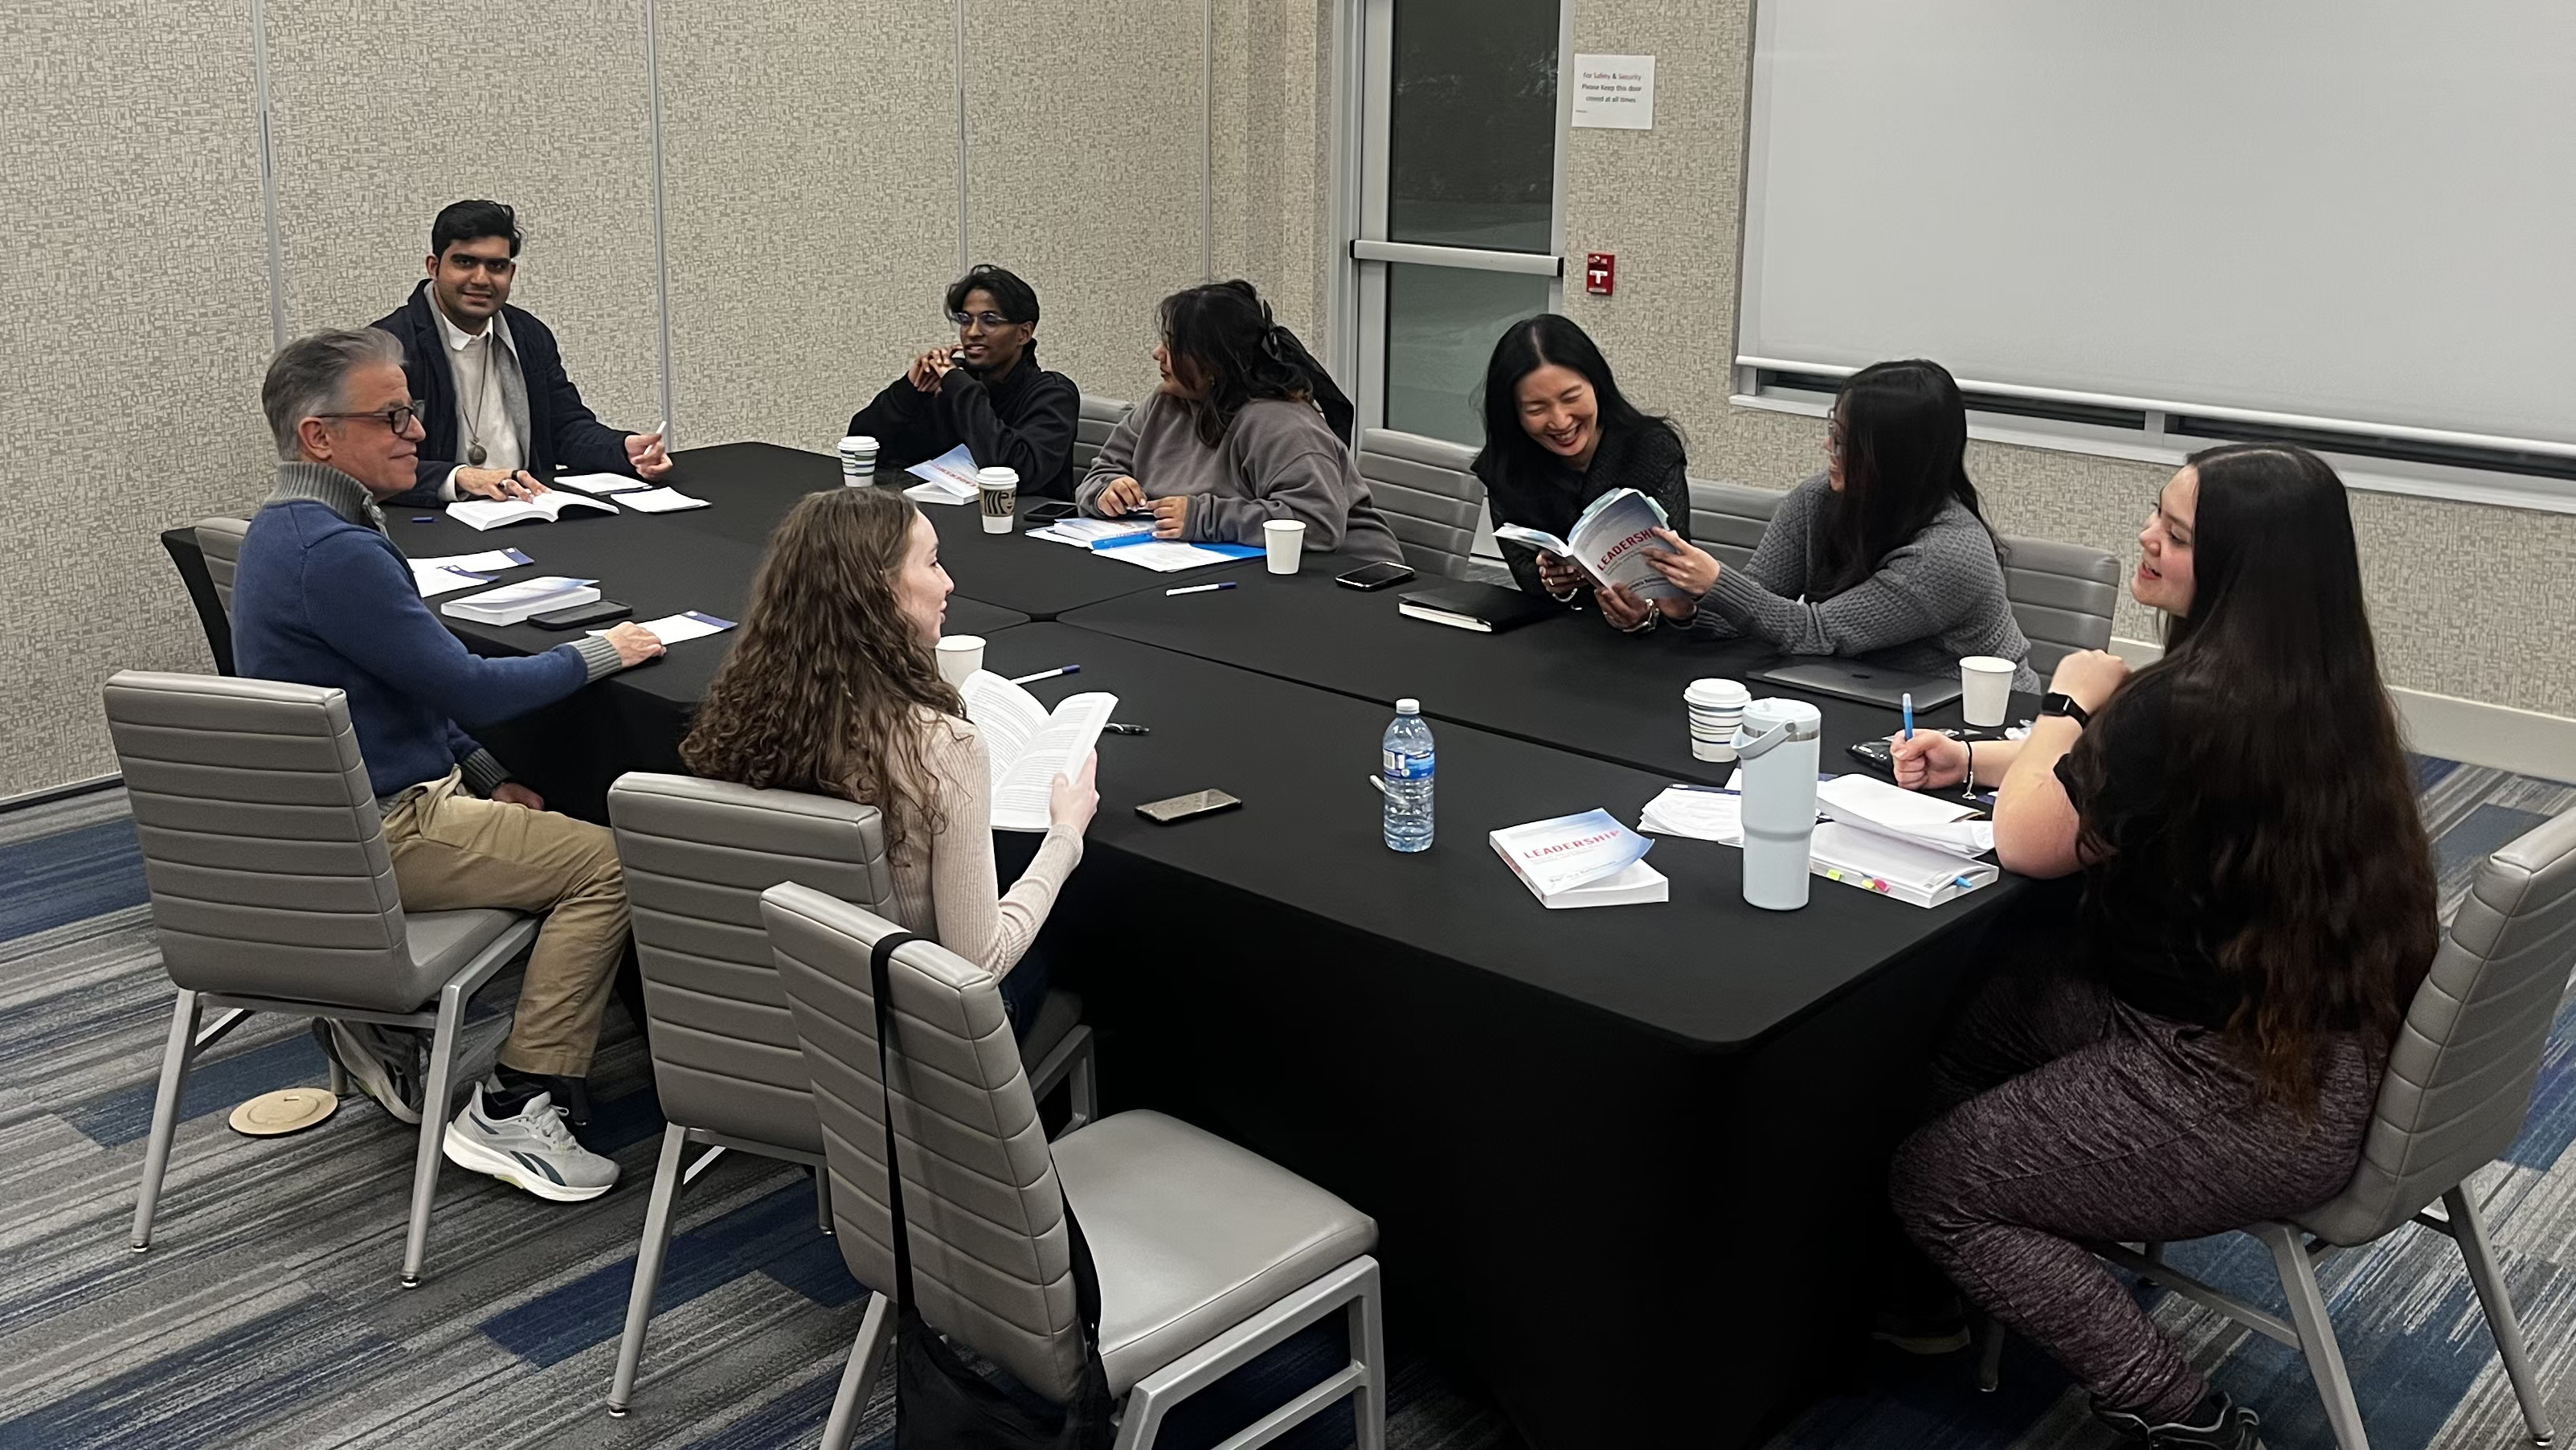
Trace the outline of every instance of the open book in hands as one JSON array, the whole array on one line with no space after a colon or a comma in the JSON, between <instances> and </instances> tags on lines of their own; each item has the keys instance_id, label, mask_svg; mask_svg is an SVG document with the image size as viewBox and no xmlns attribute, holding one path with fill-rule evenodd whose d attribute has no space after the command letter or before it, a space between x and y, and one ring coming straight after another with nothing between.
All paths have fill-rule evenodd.
<instances>
[{"instance_id":1,"label":"open book in hands","mask_svg":"<svg viewBox=\"0 0 2576 1450\"><path fill-rule=\"evenodd\" d=\"M1654 531L1669 525L1661 505L1634 489L1621 488L1599 496L1580 515L1566 538L1511 523L1495 527L1494 537L1515 542L1574 562L1599 585L1619 585L1643 600L1686 599L1685 591L1656 572L1643 557L1649 551L1671 553L1670 548L1654 536Z\"/></svg>"},{"instance_id":2,"label":"open book in hands","mask_svg":"<svg viewBox=\"0 0 2576 1450\"><path fill-rule=\"evenodd\" d=\"M991 826L995 829L1044 832L1051 825L1051 786L1056 775L1077 776L1117 703L1116 695L1098 692L1069 695L1051 713L1026 689L991 671L976 671L960 687L969 720L976 725L986 747L991 771Z\"/></svg>"}]
</instances>

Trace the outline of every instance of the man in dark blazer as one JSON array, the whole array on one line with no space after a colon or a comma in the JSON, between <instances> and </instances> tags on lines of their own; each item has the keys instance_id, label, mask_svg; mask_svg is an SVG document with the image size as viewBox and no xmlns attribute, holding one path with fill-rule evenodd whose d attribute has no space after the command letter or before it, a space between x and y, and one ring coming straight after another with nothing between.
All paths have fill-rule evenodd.
<instances>
[{"instance_id":1,"label":"man in dark blazer","mask_svg":"<svg viewBox=\"0 0 2576 1450\"><path fill-rule=\"evenodd\" d=\"M464 497L515 498L542 491L558 466L575 473L612 472L656 481L672 470L660 433L630 434L601 425L566 375L551 330L524 310L507 305L522 241L512 208L489 200L466 200L445 207L434 222L425 278L402 307L373 324L402 343L407 377L427 435L418 453L416 488L387 502L396 507L432 506Z\"/></svg>"}]
</instances>

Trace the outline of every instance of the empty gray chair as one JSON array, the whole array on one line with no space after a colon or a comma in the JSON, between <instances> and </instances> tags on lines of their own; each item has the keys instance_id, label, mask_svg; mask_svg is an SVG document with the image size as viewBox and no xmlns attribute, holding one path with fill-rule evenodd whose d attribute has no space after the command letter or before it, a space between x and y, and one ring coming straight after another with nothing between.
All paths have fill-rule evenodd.
<instances>
[{"instance_id":1,"label":"empty gray chair","mask_svg":"<svg viewBox=\"0 0 2576 1450\"><path fill-rule=\"evenodd\" d=\"M611 787L607 802L624 874L643 985L658 1095L667 1124L642 1236L609 1407L613 1416L626 1414L672 1230L676 1193L729 1148L814 1167L822 1183L823 1143L805 1066L761 921L760 892L790 880L876 910L886 910L894 887L878 809L836 798L640 771L623 775ZM1093 1038L1073 994L1054 990L1018 1040L1038 1094L1069 1080L1074 1127L1094 1115ZM709 1150L683 1170L692 1143Z\"/></svg>"},{"instance_id":2,"label":"empty gray chair","mask_svg":"<svg viewBox=\"0 0 2576 1450\"><path fill-rule=\"evenodd\" d=\"M989 973L924 940L897 948L889 965L893 1113L918 1311L931 1326L999 1364L1032 1390L1061 1404L1074 1393L1085 1361L1065 1218L1071 1205L1097 1268L1102 1307L1097 1344L1112 1395L1125 1397L1118 1446L1146 1447L1172 1404L1333 1312L1347 1314L1349 1363L1264 1424L1273 1434L1351 1395L1361 1450L1383 1447L1385 1378L1373 1220L1323 1190L1247 1151L1161 1114L1132 1110L1046 1142ZM884 1128L890 1092L880 1075L870 952L894 924L804 886L782 885L764 893L762 910L821 1112L842 1256L872 1296L823 1440L827 1450L844 1448L890 1339L893 1260Z\"/></svg>"},{"instance_id":3,"label":"empty gray chair","mask_svg":"<svg viewBox=\"0 0 2576 1450\"><path fill-rule=\"evenodd\" d=\"M1094 396L1086 393L1080 396L1076 435L1071 454L1071 467L1077 483L1096 457L1101 446L1115 429L1133 410L1133 402Z\"/></svg>"},{"instance_id":4,"label":"empty gray chair","mask_svg":"<svg viewBox=\"0 0 2576 1450\"><path fill-rule=\"evenodd\" d=\"M229 517L211 517L199 520L194 530L209 578L228 620L231 614L232 591L241 545L249 526L249 520Z\"/></svg>"},{"instance_id":5,"label":"empty gray chair","mask_svg":"<svg viewBox=\"0 0 2576 1450\"><path fill-rule=\"evenodd\" d=\"M466 1000L535 941L537 919L497 909L405 913L397 890L377 808L341 690L236 678L122 671L105 685L106 712L137 827L163 963L177 990L132 1234L135 1251L147 1249L188 1071L194 1059L256 1010L428 1029L434 1044L416 1155L402 1284L419 1282L453 1083L460 1021Z\"/></svg>"},{"instance_id":6,"label":"empty gray chair","mask_svg":"<svg viewBox=\"0 0 2576 1450\"><path fill-rule=\"evenodd\" d=\"M2093 548L2045 539L2011 536L2002 538L2007 595L2020 628L2031 645L2028 663L2044 682L2068 653L2108 648L2119 589L2120 567L2116 556Z\"/></svg>"},{"instance_id":7,"label":"empty gray chair","mask_svg":"<svg viewBox=\"0 0 2576 1450\"><path fill-rule=\"evenodd\" d=\"M2479 864L2474 883L2412 1004L2389 1059L2355 1176L2341 1195L2291 1220L2246 1226L2271 1251L2292 1311L2289 1321L2163 1264L2159 1245L2105 1247L2103 1257L2304 1354L2342 1450L2366 1450L2368 1442L2314 1265L2333 1250L2368 1243L2414 1222L2443 1233L2458 1245L2534 1443L2546 1447L2552 1439L2544 1402L2467 1177L2509 1150L2522 1130L2552 1024L2576 961L2576 813L2538 825ZM1982 1372L1986 1388L1993 1388L2001 1336L1991 1335Z\"/></svg>"},{"instance_id":8,"label":"empty gray chair","mask_svg":"<svg viewBox=\"0 0 2576 1450\"><path fill-rule=\"evenodd\" d=\"M1400 542L1405 562L1421 574L1463 578L1473 552L1484 505L1483 487L1470 470L1476 450L1458 444L1381 428L1362 431L1356 462L1374 504Z\"/></svg>"},{"instance_id":9,"label":"empty gray chair","mask_svg":"<svg viewBox=\"0 0 2576 1450\"><path fill-rule=\"evenodd\" d=\"M1690 478L1688 485L1691 513L1691 540L1728 567L1742 567L1749 559L1785 495L1779 492Z\"/></svg>"}]
</instances>

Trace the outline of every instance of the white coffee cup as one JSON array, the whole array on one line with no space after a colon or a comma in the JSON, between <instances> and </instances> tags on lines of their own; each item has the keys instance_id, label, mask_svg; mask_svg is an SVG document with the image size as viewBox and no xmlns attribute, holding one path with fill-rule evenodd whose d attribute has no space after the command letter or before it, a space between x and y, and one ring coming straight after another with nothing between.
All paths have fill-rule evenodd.
<instances>
[{"instance_id":1,"label":"white coffee cup","mask_svg":"<svg viewBox=\"0 0 2576 1450\"><path fill-rule=\"evenodd\" d=\"M2012 661L1994 656L1969 656L1961 659L1962 709L1965 722L1969 725L1989 728L2002 725L2008 712L2010 696L2019 667Z\"/></svg>"},{"instance_id":2,"label":"white coffee cup","mask_svg":"<svg viewBox=\"0 0 2576 1450\"><path fill-rule=\"evenodd\" d=\"M1008 534L1014 525L1019 478L1015 470L1006 466L980 467L977 474L979 507L983 532L990 534Z\"/></svg>"},{"instance_id":3,"label":"white coffee cup","mask_svg":"<svg viewBox=\"0 0 2576 1450\"><path fill-rule=\"evenodd\" d=\"M867 435L849 435L839 441L838 448L845 485L856 486L866 484L875 469L879 440Z\"/></svg>"},{"instance_id":4,"label":"white coffee cup","mask_svg":"<svg viewBox=\"0 0 2576 1450\"><path fill-rule=\"evenodd\" d=\"M1749 690L1742 683L1728 679L1706 678L1692 681L1684 690L1693 757L1701 761L1724 762L1737 758L1733 739L1750 699Z\"/></svg>"},{"instance_id":5,"label":"white coffee cup","mask_svg":"<svg viewBox=\"0 0 2576 1450\"><path fill-rule=\"evenodd\" d=\"M1298 571L1306 525L1302 521L1284 520L1268 520L1263 524L1264 539L1267 552L1267 572L1274 575L1295 575Z\"/></svg>"},{"instance_id":6,"label":"white coffee cup","mask_svg":"<svg viewBox=\"0 0 2576 1450\"><path fill-rule=\"evenodd\" d=\"M941 677L953 686L961 686L967 678L982 668L986 642L982 637L965 635L940 637L936 646L936 664Z\"/></svg>"}]
</instances>

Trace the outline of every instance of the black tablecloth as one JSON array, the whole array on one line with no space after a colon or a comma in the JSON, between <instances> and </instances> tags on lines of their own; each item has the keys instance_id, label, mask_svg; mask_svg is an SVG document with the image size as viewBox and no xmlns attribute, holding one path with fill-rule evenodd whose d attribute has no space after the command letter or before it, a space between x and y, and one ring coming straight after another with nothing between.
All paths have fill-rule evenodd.
<instances>
[{"instance_id":1,"label":"black tablecloth","mask_svg":"<svg viewBox=\"0 0 2576 1450\"><path fill-rule=\"evenodd\" d=\"M1659 837L1647 860L1672 881L1668 905L1550 911L1537 902L1489 846L1489 831L1600 807L1633 824L1640 807L1666 784L1662 776L1451 723L1437 726L1436 845L1416 855L1383 846L1380 795L1370 786L1390 708L1056 623L1019 626L990 637L986 666L1007 676L1077 662L1082 672L1031 687L1048 704L1078 691L1106 691L1120 696L1117 719L1150 727L1151 737L1102 737L1102 808L1091 839L1421 952L1467 964L1702 1050L1735 1050L1776 1030L1922 942L2012 895L1995 887L1929 910L1819 880L1803 911L1765 912L1741 900L1741 850L1701 840ZM1170 827L1134 815L1135 805L1212 786L1244 800L1240 809Z\"/></svg>"},{"instance_id":2,"label":"black tablecloth","mask_svg":"<svg viewBox=\"0 0 2576 1450\"><path fill-rule=\"evenodd\" d=\"M1824 712L1821 769L1831 774L1862 768L1844 752L1848 745L1896 732L1896 710L1817 696L1751 679L1748 673L1777 659L1777 651L1756 642L1698 637L1668 626L1639 637L1620 635L1591 613L1570 613L1492 636L1400 616L1397 596L1437 582L1364 593L1335 585L1327 575L1310 571L1291 578L1248 576L1236 590L1189 596L1135 595L1080 608L1061 616L1066 623L1379 702L1418 697L1426 714L1701 783L1723 783L1735 765L1697 760L1691 753L1682 690L1699 677L1738 678L1756 695L1809 699ZM1918 724L1941 726L1961 723L1956 706L1918 713Z\"/></svg>"},{"instance_id":3,"label":"black tablecloth","mask_svg":"<svg viewBox=\"0 0 2576 1450\"><path fill-rule=\"evenodd\" d=\"M1071 609L1141 591L1160 597L1164 588L1260 573L1258 559L1205 567L1168 575L1091 556L1087 551L1025 537L1027 507L1044 500L1023 499L1022 517L1007 534L983 533L979 510L973 505L923 505L940 534L942 559L962 595L1044 620ZM739 443L677 453L672 484L714 506L663 517L677 527L757 546L763 544L776 524L804 493L842 486L838 457L759 443ZM900 488L921 482L910 474L889 470L877 474L879 487ZM1349 568L1349 563L1321 555L1308 569Z\"/></svg>"}]
</instances>

